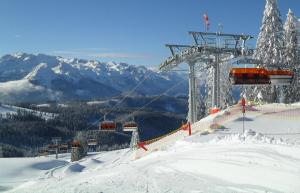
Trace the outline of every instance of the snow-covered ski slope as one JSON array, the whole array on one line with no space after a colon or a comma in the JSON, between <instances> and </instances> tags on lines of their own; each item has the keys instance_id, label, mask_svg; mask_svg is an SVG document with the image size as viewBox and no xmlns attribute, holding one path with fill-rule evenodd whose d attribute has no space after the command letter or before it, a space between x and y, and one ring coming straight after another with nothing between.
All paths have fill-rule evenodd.
<instances>
[{"instance_id":1,"label":"snow-covered ski slope","mask_svg":"<svg viewBox=\"0 0 300 193\"><path fill-rule=\"evenodd\" d=\"M34 110L20 107L14 106L12 105L0 104L0 115L5 118L7 114L17 114L18 111L24 111L32 113L35 115L40 117L46 120L53 119L58 114L43 112Z\"/></svg>"},{"instance_id":2,"label":"snow-covered ski slope","mask_svg":"<svg viewBox=\"0 0 300 193\"><path fill-rule=\"evenodd\" d=\"M193 136L187 136L187 131L180 131L154 143L146 146L151 153L142 155L141 150L136 151L127 149L118 151L96 153L80 161L72 163L69 162L69 155L62 155L57 162L52 157L44 158L0 159L0 191L27 193L49 192L69 193L73 192L88 193L110 193L114 192L131 193L149 192L156 193L181 193L218 192L222 193L249 192L273 192L296 193L300 192L300 105L289 106L273 104L254 107L248 107L247 110L245 126L248 131L241 134L242 128L240 106L232 107L216 115L210 116L200 121L192 126Z\"/></svg>"}]
</instances>

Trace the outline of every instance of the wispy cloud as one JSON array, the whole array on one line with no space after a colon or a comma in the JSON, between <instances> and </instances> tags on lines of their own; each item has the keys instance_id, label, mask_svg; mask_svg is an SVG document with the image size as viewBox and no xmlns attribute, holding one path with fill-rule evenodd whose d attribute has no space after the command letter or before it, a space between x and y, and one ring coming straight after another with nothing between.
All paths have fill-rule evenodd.
<instances>
[{"instance_id":1,"label":"wispy cloud","mask_svg":"<svg viewBox=\"0 0 300 193\"><path fill-rule=\"evenodd\" d=\"M57 55L67 56L78 57L99 58L109 58L113 59L113 58L132 59L147 59L151 58L151 56L147 54L134 53L118 52L107 52L108 48L106 51L106 52L96 48L93 48L93 50L91 49L73 50L61 50L53 51L50 53ZM101 51L96 51L99 50Z\"/></svg>"},{"instance_id":2,"label":"wispy cloud","mask_svg":"<svg viewBox=\"0 0 300 193\"><path fill-rule=\"evenodd\" d=\"M143 54L127 53L111 52L108 52L104 53L95 53L90 55L94 57L112 58L128 58L137 59L141 59L145 58L146 59L152 57L149 55Z\"/></svg>"},{"instance_id":3,"label":"wispy cloud","mask_svg":"<svg viewBox=\"0 0 300 193\"><path fill-rule=\"evenodd\" d=\"M16 38L20 38L23 37L19 34L16 34L15 37Z\"/></svg>"}]
</instances>

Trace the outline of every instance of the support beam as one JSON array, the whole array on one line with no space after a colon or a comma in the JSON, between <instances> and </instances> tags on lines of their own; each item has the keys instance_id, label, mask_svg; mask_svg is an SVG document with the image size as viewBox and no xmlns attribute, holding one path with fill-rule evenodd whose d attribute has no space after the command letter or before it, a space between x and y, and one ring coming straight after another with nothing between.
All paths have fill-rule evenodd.
<instances>
[{"instance_id":1,"label":"support beam","mask_svg":"<svg viewBox=\"0 0 300 193\"><path fill-rule=\"evenodd\" d=\"M220 61L219 54L216 54L215 58L215 62L213 66L213 71L214 69L213 76L213 80L212 97L212 108L219 108L220 106L220 100L221 96L220 91Z\"/></svg>"},{"instance_id":2,"label":"support beam","mask_svg":"<svg viewBox=\"0 0 300 193\"><path fill-rule=\"evenodd\" d=\"M187 45L172 44L166 44L165 46L170 49L170 51L173 57L174 55L175 57L176 51L177 49L177 53L179 51L182 51L182 49L190 48L193 46Z\"/></svg>"},{"instance_id":3,"label":"support beam","mask_svg":"<svg viewBox=\"0 0 300 193\"><path fill-rule=\"evenodd\" d=\"M216 78L218 73L217 72L217 64L215 61L213 69L213 78L212 93L212 108L218 107L217 106L217 78Z\"/></svg>"},{"instance_id":4,"label":"support beam","mask_svg":"<svg viewBox=\"0 0 300 193\"><path fill-rule=\"evenodd\" d=\"M188 120L191 124L195 123L197 120L198 111L197 104L197 89L196 78L195 67L195 63L189 63L190 74L189 75L189 105Z\"/></svg>"},{"instance_id":5,"label":"support beam","mask_svg":"<svg viewBox=\"0 0 300 193\"><path fill-rule=\"evenodd\" d=\"M221 89L220 81L221 77L220 72L220 56L218 53L216 62L217 66L216 64L217 78L217 108L220 108L221 106L221 94L220 87Z\"/></svg>"}]
</instances>

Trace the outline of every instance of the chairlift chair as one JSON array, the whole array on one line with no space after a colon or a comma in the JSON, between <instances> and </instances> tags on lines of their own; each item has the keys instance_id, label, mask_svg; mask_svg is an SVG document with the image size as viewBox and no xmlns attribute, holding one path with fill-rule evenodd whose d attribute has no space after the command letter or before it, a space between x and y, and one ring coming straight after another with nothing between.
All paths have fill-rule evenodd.
<instances>
[{"instance_id":1,"label":"chairlift chair","mask_svg":"<svg viewBox=\"0 0 300 193\"><path fill-rule=\"evenodd\" d=\"M265 85L269 84L274 85L289 85L291 84L293 80L294 74L292 71L288 70L277 69L275 70L268 70L264 68L232 68L230 71L229 77L231 84L236 85Z\"/></svg>"},{"instance_id":2,"label":"chairlift chair","mask_svg":"<svg viewBox=\"0 0 300 193\"><path fill-rule=\"evenodd\" d=\"M131 122L127 122L123 124L123 131L128 132L136 131L138 128L138 126L136 122L134 121L129 121Z\"/></svg>"},{"instance_id":3,"label":"chairlift chair","mask_svg":"<svg viewBox=\"0 0 300 193\"><path fill-rule=\"evenodd\" d=\"M59 145L59 151L61 152L65 152L65 154L68 150L68 144L66 143L62 143L64 144Z\"/></svg>"},{"instance_id":4,"label":"chairlift chair","mask_svg":"<svg viewBox=\"0 0 300 193\"><path fill-rule=\"evenodd\" d=\"M90 138L90 140L89 138L87 142L88 146L96 146L97 144L97 140L93 138Z\"/></svg>"},{"instance_id":5,"label":"chairlift chair","mask_svg":"<svg viewBox=\"0 0 300 193\"><path fill-rule=\"evenodd\" d=\"M271 84L271 81L267 70L263 68L232 68L230 71L229 77L231 84L236 85L262 85Z\"/></svg>"},{"instance_id":6,"label":"chairlift chair","mask_svg":"<svg viewBox=\"0 0 300 193\"><path fill-rule=\"evenodd\" d=\"M100 124L100 131L107 131L112 132L116 131L116 123L113 121L102 121Z\"/></svg>"},{"instance_id":7,"label":"chairlift chair","mask_svg":"<svg viewBox=\"0 0 300 193\"><path fill-rule=\"evenodd\" d=\"M76 148L82 147L82 145L80 141L76 140L72 142L72 147L78 147Z\"/></svg>"},{"instance_id":8,"label":"chairlift chair","mask_svg":"<svg viewBox=\"0 0 300 193\"><path fill-rule=\"evenodd\" d=\"M280 70L269 70L268 73L269 76L271 81L271 84L276 85L289 85L291 84L293 80L294 74L292 71L288 70L284 70L278 69Z\"/></svg>"},{"instance_id":9,"label":"chairlift chair","mask_svg":"<svg viewBox=\"0 0 300 193\"><path fill-rule=\"evenodd\" d=\"M112 132L116 131L117 125L114 121L106 120L106 115L104 115L104 121L101 122L99 126L100 131L105 131Z\"/></svg>"},{"instance_id":10,"label":"chairlift chair","mask_svg":"<svg viewBox=\"0 0 300 193\"><path fill-rule=\"evenodd\" d=\"M50 144L47 146L47 150L50 152L55 152L57 147L58 146L54 144Z\"/></svg>"}]
</instances>

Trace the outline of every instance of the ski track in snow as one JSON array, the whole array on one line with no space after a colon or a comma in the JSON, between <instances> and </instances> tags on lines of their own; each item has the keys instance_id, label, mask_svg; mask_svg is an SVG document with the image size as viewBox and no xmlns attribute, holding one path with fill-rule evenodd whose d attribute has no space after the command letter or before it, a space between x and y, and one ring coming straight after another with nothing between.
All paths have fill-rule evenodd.
<instances>
[{"instance_id":1,"label":"ski track in snow","mask_svg":"<svg viewBox=\"0 0 300 193\"><path fill-rule=\"evenodd\" d=\"M117 192L130 193L150 192L155 193L191 193L210 192L231 193L239 192L243 193L288 192L296 193L300 191L300 154L299 135L276 135L276 133L300 133L300 106L290 106L284 107L273 104L257 107L258 111L247 111L246 129L252 129L241 134L241 113L233 114L228 118L223 120L221 119L227 114L222 112L215 116L204 119L212 123L217 120L222 120L222 124L226 129L220 129L213 133L204 135L198 133L177 142L164 150L153 152L139 159L135 159L135 151L129 149L107 152L94 153L79 161L71 163L69 154L61 155L59 161L55 163L54 157L30 158L21 158L10 162L11 159L0 159L0 165L5 164L4 175L0 175L0 192L23 193L55 192L66 193L113 193ZM200 128L205 120L194 125ZM25 181L16 182L17 178ZM229 112L235 110L229 108ZM13 181L17 183L8 183ZM265 135L259 133L267 133ZM14 168L17 164L18 168Z\"/></svg>"}]
</instances>

